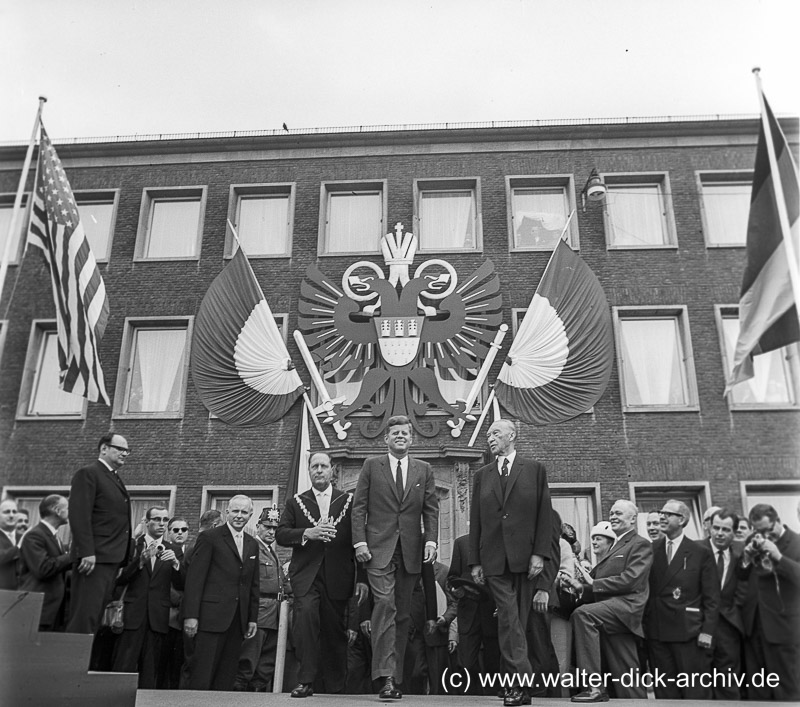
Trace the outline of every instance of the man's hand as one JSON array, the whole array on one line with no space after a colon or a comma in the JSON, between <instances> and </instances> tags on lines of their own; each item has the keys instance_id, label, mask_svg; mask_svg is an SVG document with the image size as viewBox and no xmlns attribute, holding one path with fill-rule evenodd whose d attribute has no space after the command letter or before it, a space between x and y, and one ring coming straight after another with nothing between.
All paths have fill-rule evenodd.
<instances>
[{"instance_id":1,"label":"man's hand","mask_svg":"<svg viewBox=\"0 0 800 707\"><path fill-rule=\"evenodd\" d=\"M245 640L249 639L255 636L257 631L257 622L248 622L247 630L244 636Z\"/></svg>"},{"instance_id":2,"label":"man's hand","mask_svg":"<svg viewBox=\"0 0 800 707\"><path fill-rule=\"evenodd\" d=\"M371 640L371 620L366 620L360 623L360 628L361 632L367 640Z\"/></svg>"},{"instance_id":3,"label":"man's hand","mask_svg":"<svg viewBox=\"0 0 800 707\"><path fill-rule=\"evenodd\" d=\"M710 649L712 645L712 635L705 633L699 633L697 640L697 645L701 648Z\"/></svg>"},{"instance_id":4,"label":"man's hand","mask_svg":"<svg viewBox=\"0 0 800 707\"><path fill-rule=\"evenodd\" d=\"M548 609L549 595L547 591L540 589L538 589L533 598L532 605L533 610L539 613L546 613Z\"/></svg>"},{"instance_id":5,"label":"man's hand","mask_svg":"<svg viewBox=\"0 0 800 707\"><path fill-rule=\"evenodd\" d=\"M81 558L80 562L78 565L78 572L83 573L87 575L91 574L95 566L96 562L96 556L92 555Z\"/></svg>"},{"instance_id":6,"label":"man's hand","mask_svg":"<svg viewBox=\"0 0 800 707\"><path fill-rule=\"evenodd\" d=\"M482 566L480 565L474 565L471 569L471 573L473 581L478 584L484 584L485 582Z\"/></svg>"},{"instance_id":7,"label":"man's hand","mask_svg":"<svg viewBox=\"0 0 800 707\"><path fill-rule=\"evenodd\" d=\"M357 596L357 603L359 606L363 604L363 602L367 600L369 592L368 586L365 584L360 582L356 584L355 593L356 598Z\"/></svg>"},{"instance_id":8,"label":"man's hand","mask_svg":"<svg viewBox=\"0 0 800 707\"><path fill-rule=\"evenodd\" d=\"M767 538L763 542L761 546L762 551L764 552L776 563L780 561L782 557L782 554L775 543L771 540Z\"/></svg>"},{"instance_id":9,"label":"man's hand","mask_svg":"<svg viewBox=\"0 0 800 707\"><path fill-rule=\"evenodd\" d=\"M448 651L451 655L452 654L456 652L458 646L458 642L454 640L449 640L448 645Z\"/></svg>"},{"instance_id":10,"label":"man's hand","mask_svg":"<svg viewBox=\"0 0 800 707\"><path fill-rule=\"evenodd\" d=\"M174 569L177 570L179 569L179 561L176 556L174 550L170 549L166 549L161 554L158 559L165 563L171 563Z\"/></svg>"},{"instance_id":11,"label":"man's hand","mask_svg":"<svg viewBox=\"0 0 800 707\"><path fill-rule=\"evenodd\" d=\"M183 629L186 636L191 637L195 636L197 632L198 628L198 619L192 618L184 619Z\"/></svg>"},{"instance_id":12,"label":"man's hand","mask_svg":"<svg viewBox=\"0 0 800 707\"><path fill-rule=\"evenodd\" d=\"M336 534L336 528L328 521L304 530L304 537L309 540L318 540L324 542L328 542L335 538Z\"/></svg>"},{"instance_id":13,"label":"man's hand","mask_svg":"<svg viewBox=\"0 0 800 707\"><path fill-rule=\"evenodd\" d=\"M542 556L532 554L529 563L528 573L527 576L528 580L532 580L542 572L544 565L544 561Z\"/></svg>"},{"instance_id":14,"label":"man's hand","mask_svg":"<svg viewBox=\"0 0 800 707\"><path fill-rule=\"evenodd\" d=\"M359 633L351 629L347 629L347 641L348 647L352 647Z\"/></svg>"},{"instance_id":15,"label":"man's hand","mask_svg":"<svg viewBox=\"0 0 800 707\"><path fill-rule=\"evenodd\" d=\"M424 563L432 563L436 560L437 550L435 546L426 544L424 551Z\"/></svg>"},{"instance_id":16,"label":"man's hand","mask_svg":"<svg viewBox=\"0 0 800 707\"><path fill-rule=\"evenodd\" d=\"M355 549L355 557L356 561L361 562L365 562L370 561L372 556L367 545L362 545Z\"/></svg>"}]
</instances>

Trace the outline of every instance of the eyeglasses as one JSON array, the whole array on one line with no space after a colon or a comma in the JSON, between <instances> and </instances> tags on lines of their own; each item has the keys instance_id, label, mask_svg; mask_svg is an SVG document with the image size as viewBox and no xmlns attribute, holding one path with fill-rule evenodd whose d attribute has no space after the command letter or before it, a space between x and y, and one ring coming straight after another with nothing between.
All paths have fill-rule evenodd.
<instances>
[{"instance_id":1,"label":"eyeglasses","mask_svg":"<svg viewBox=\"0 0 800 707\"><path fill-rule=\"evenodd\" d=\"M188 528L174 528L170 531L176 533L181 533L188 532Z\"/></svg>"},{"instance_id":2,"label":"eyeglasses","mask_svg":"<svg viewBox=\"0 0 800 707\"><path fill-rule=\"evenodd\" d=\"M662 510L663 511L658 511L659 515L662 516L673 516L683 518L683 514L670 511Z\"/></svg>"},{"instance_id":3,"label":"eyeglasses","mask_svg":"<svg viewBox=\"0 0 800 707\"><path fill-rule=\"evenodd\" d=\"M131 453L131 449L111 444L106 445L114 449L127 456Z\"/></svg>"}]
</instances>

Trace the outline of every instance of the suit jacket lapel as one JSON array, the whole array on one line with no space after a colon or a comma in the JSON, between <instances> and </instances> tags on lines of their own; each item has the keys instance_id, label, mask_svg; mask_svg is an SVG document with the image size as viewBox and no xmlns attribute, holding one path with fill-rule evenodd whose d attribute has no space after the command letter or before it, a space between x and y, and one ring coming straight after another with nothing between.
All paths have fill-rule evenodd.
<instances>
[{"instance_id":1,"label":"suit jacket lapel","mask_svg":"<svg viewBox=\"0 0 800 707\"><path fill-rule=\"evenodd\" d=\"M688 547L686 543L688 539L684 537L678 549L674 554L671 561L667 567L663 584L665 584L671 580L678 571L682 569L685 564L686 558L688 554Z\"/></svg>"},{"instance_id":2,"label":"suit jacket lapel","mask_svg":"<svg viewBox=\"0 0 800 707\"><path fill-rule=\"evenodd\" d=\"M506 501L521 472L521 464L519 455L517 454L509 471L509 476L506 483L505 493L503 499L503 504ZM499 477L499 471L498 473L498 479Z\"/></svg>"},{"instance_id":3,"label":"suit jacket lapel","mask_svg":"<svg viewBox=\"0 0 800 707\"><path fill-rule=\"evenodd\" d=\"M408 471L405 485L404 486L404 499L408 496L410 489L418 483L421 477L421 472L420 467L416 460L409 458Z\"/></svg>"},{"instance_id":4,"label":"suit jacket lapel","mask_svg":"<svg viewBox=\"0 0 800 707\"><path fill-rule=\"evenodd\" d=\"M320 517L320 511L315 494L312 489L308 489L299 495L307 509L314 519L315 521L319 521Z\"/></svg>"},{"instance_id":5,"label":"suit jacket lapel","mask_svg":"<svg viewBox=\"0 0 800 707\"><path fill-rule=\"evenodd\" d=\"M488 481L501 506L504 504L504 497L501 484L500 476L497 465L496 458L488 470Z\"/></svg>"},{"instance_id":6,"label":"suit jacket lapel","mask_svg":"<svg viewBox=\"0 0 800 707\"><path fill-rule=\"evenodd\" d=\"M235 541L232 533L226 522L224 526L223 537L226 543L230 548L237 558L241 558ZM243 543L243 554L244 552L244 541Z\"/></svg>"}]
</instances>

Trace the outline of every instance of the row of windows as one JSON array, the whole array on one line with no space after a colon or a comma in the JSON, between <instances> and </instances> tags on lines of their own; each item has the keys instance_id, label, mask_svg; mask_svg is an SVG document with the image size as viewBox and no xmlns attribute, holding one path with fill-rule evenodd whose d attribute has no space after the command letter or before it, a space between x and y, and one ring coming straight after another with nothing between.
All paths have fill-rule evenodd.
<instances>
[{"instance_id":1,"label":"row of windows","mask_svg":"<svg viewBox=\"0 0 800 707\"><path fill-rule=\"evenodd\" d=\"M613 307L613 314L623 412L700 411L687 309L684 305L672 307ZM193 317L167 318L126 318L112 413L115 418L182 418L188 377L189 348L192 330ZM84 418L87 403L82 397L62 392L58 387L57 340L54 321L35 320L32 324L16 419ZM797 344L755 358L755 377L736 386L727 398L730 409L790 409L800 407L800 371ZM739 325L737 306L715 306L725 378L730 374ZM443 375L437 368L436 373L443 396L452 403L466 398L472 386L472 380ZM354 401L361 382L345 379L338 382L326 382L332 398L344 397L347 403ZM286 340L288 323L287 314L278 314L274 317ZM521 322L525 310L513 310L513 329ZM0 322L0 344L7 325Z\"/></svg>"},{"instance_id":2,"label":"row of windows","mask_svg":"<svg viewBox=\"0 0 800 707\"><path fill-rule=\"evenodd\" d=\"M693 539L703 538L702 516L713 503L708 482L629 482L629 497L639 508L638 533L646 538L646 519L649 512L660 510L668 499L684 501L693 513L686 530L687 536ZM564 521L573 527L583 548L590 548L590 530L602 516L599 484L550 483L552 505ZM767 503L775 507L782 521L795 530L800 532L800 522L796 511L800 497L800 482L772 481L740 481L741 508L748 509L759 503ZM243 493L253 498L254 510L248 530L255 534L255 524L262 510L278 502L278 486L203 486L199 515L210 508L224 511L232 495ZM139 524L148 507L161 505L174 514L177 492L176 486L130 486L132 526ZM68 495L69 487L41 487L7 486L1 497L14 499L19 507L30 511L30 528L38 522L38 504L44 496L53 493ZM449 564L450 534L456 509L450 489L436 485L440 503L440 525L439 532L440 556ZM60 530L66 545L69 540L67 527ZM196 531L195 519L190 518L189 523L193 536Z\"/></svg>"},{"instance_id":3,"label":"row of windows","mask_svg":"<svg viewBox=\"0 0 800 707\"><path fill-rule=\"evenodd\" d=\"M630 174L603 174L608 189L603 208L608 249L674 248L678 245L668 173ZM483 246L480 178L414 180L414 233L418 236L420 252L480 251ZM326 182L321 185L319 254L380 254L380 238L394 225L387 223L387 187L385 181ZM207 192L206 186L144 190L134 257L139 260L199 259ZM576 204L573 175L506 177L509 246L512 251L552 250ZM250 257L286 257L291 256L295 192L295 183L232 185L230 191L228 214L244 250ZM710 247L744 246L751 188L750 173L734 172L697 172L706 244ZM97 261L109 259L119 191L75 193L84 226ZM9 196L0 202L0 248L8 231L12 207ZM574 249L579 248L578 220L572 219L567 240ZM14 236L11 251L17 262L24 226ZM235 251L234 237L228 232L224 254L229 258Z\"/></svg>"}]
</instances>

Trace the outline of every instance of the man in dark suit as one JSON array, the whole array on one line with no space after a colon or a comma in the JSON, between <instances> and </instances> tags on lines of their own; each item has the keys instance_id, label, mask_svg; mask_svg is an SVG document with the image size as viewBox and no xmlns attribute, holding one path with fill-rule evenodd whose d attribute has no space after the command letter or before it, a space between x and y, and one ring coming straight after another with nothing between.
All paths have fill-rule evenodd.
<instances>
[{"instance_id":1,"label":"man in dark suit","mask_svg":"<svg viewBox=\"0 0 800 707\"><path fill-rule=\"evenodd\" d=\"M710 537L702 541L713 553L719 578L721 598L720 605L720 614L714 639L712 657L712 669L728 675L728 681L715 680L713 687L713 699L740 700L741 694L732 677L741 675L741 665L742 637L744 630L740 612L740 606L746 592L746 582L739 582L736 567L741 558L741 549L734 545L735 531L738 525L738 516L730 510L723 508L714 513L710 521Z\"/></svg>"},{"instance_id":2,"label":"man in dark suit","mask_svg":"<svg viewBox=\"0 0 800 707\"><path fill-rule=\"evenodd\" d=\"M93 463L78 470L72 478L69 500L69 519L72 538L70 550L73 563L70 590L70 602L71 612L66 631L72 633L95 633L104 609L110 598L118 568L127 563L131 534L130 497L117 471L123 466L130 452L126 439L119 434L107 433L98 442L99 458Z\"/></svg>"},{"instance_id":3,"label":"man in dark suit","mask_svg":"<svg viewBox=\"0 0 800 707\"><path fill-rule=\"evenodd\" d=\"M63 548L56 534L58 528L68 523L68 500L63 496L52 494L45 497L39 505L40 522L26 533L20 547L20 590L42 592L44 596L39 626L39 631L51 631L63 628L63 615L65 591L65 575L71 565L69 553Z\"/></svg>"},{"instance_id":4,"label":"man in dark suit","mask_svg":"<svg viewBox=\"0 0 800 707\"><path fill-rule=\"evenodd\" d=\"M741 580L748 582L748 597L744 604L743 619L747 639L745 643L745 660L747 673L752 676L756 671L778 674L778 685L763 684L757 687L751 679L747 698L754 700L800 701L800 536L782 524L775 508L767 504L757 504L750 510L749 519L755 534L745 547L737 572Z\"/></svg>"},{"instance_id":5,"label":"man in dark suit","mask_svg":"<svg viewBox=\"0 0 800 707\"><path fill-rule=\"evenodd\" d=\"M581 596L582 604L575 609L570 618L573 631L577 668L592 676L602 674L601 655L605 660L614 679L631 669L639 671L636 637L643 637L642 620L649 593L648 580L653 558L652 544L636 533L638 510L632 502L622 499L613 504L609 514L613 546L584 579ZM606 701L609 697L600 687L589 687L571 698L573 702L593 702ZM625 686L615 681L614 688L616 697L646 699L646 689L639 685Z\"/></svg>"},{"instance_id":6,"label":"man in dark suit","mask_svg":"<svg viewBox=\"0 0 800 707\"><path fill-rule=\"evenodd\" d=\"M18 584L17 561L19 557L19 548L17 547L15 530L18 511L16 502L10 499L0 501L0 589L17 590Z\"/></svg>"},{"instance_id":7,"label":"man in dark suit","mask_svg":"<svg viewBox=\"0 0 800 707\"><path fill-rule=\"evenodd\" d=\"M329 693L343 693L347 675L347 631L346 616L348 600L354 595L354 587L361 603L366 599L368 590L363 582L356 587L356 567L352 539L352 495L332 487L333 468L328 453L314 453L309 460L309 477L313 487L287 500L276 534L278 544L292 549L289 577L294 598L293 617L293 642L299 661L298 684L291 692L292 697L304 698L313 694L315 680L319 689Z\"/></svg>"},{"instance_id":8,"label":"man in dark suit","mask_svg":"<svg viewBox=\"0 0 800 707\"><path fill-rule=\"evenodd\" d=\"M712 639L718 623L720 597L719 582L715 563L709 548L684 536L683 532L691 517L690 509L683 502L670 499L661 509L662 529L666 536L652 543L654 557L649 581L650 593L644 619L651 669L660 671L665 677L665 683L657 682L653 687L657 699L711 699L711 688L702 685L699 676L710 671ZM689 676L685 684L678 684L678 672Z\"/></svg>"},{"instance_id":9,"label":"man in dark suit","mask_svg":"<svg viewBox=\"0 0 800 707\"><path fill-rule=\"evenodd\" d=\"M180 564L173 546L163 539L169 518L168 508L151 507L146 511L145 522L146 533L136 540L132 558L117 580L117 584L126 587L124 596L123 631L115 647L113 672L139 672L138 688L154 690L157 686L157 674L166 657L163 650L169 626L170 591L173 586L180 588Z\"/></svg>"},{"instance_id":10,"label":"man in dark suit","mask_svg":"<svg viewBox=\"0 0 800 707\"><path fill-rule=\"evenodd\" d=\"M228 503L225 524L199 534L187 570L183 603L184 631L187 636L196 636L193 653L188 660L188 674L184 688L196 690L232 690L236 675L241 647L244 640L256 635L259 593L258 542L243 530L253 513L252 499L243 495L235 495Z\"/></svg>"},{"instance_id":11,"label":"man in dark suit","mask_svg":"<svg viewBox=\"0 0 800 707\"><path fill-rule=\"evenodd\" d=\"M497 606L499 646L506 668L514 676L532 673L525 631L534 595L534 580L542 571L551 554L553 525L551 504L545 469L542 464L516 454L516 428L510 420L500 419L491 424L488 434L488 444L496 460L476 471L474 481L470 520L470 562L474 582L488 584ZM507 690L504 700L506 707L530 703L529 689L517 684Z\"/></svg>"},{"instance_id":12,"label":"man in dark suit","mask_svg":"<svg viewBox=\"0 0 800 707\"><path fill-rule=\"evenodd\" d=\"M468 560L469 552L469 535L463 535L455 540L449 573L449 583L452 593L457 599L458 656L460 664L469 674L469 687L467 695L495 694L496 689L482 689L477 675L481 671L480 658L482 650L483 663L482 670L486 673L497 673L500 667L500 657L497 633L497 619L495 615L496 605L487 587L474 584ZM456 578L464 582L453 582Z\"/></svg>"},{"instance_id":13,"label":"man in dark suit","mask_svg":"<svg viewBox=\"0 0 800 707\"><path fill-rule=\"evenodd\" d=\"M411 424L406 416L393 416L388 421L384 440L388 448L388 454L366 459L362 467L354 497L352 515L352 532L356 560L365 564L374 602L371 624L372 648L372 677L383 683L378 696L382 699L397 699L403 696L397 685L404 675L404 655L410 624L411 596L421 571L422 562L435 562L438 530L438 503L433 472L428 463L411 458L408 453L414 439Z\"/></svg>"}]
</instances>

